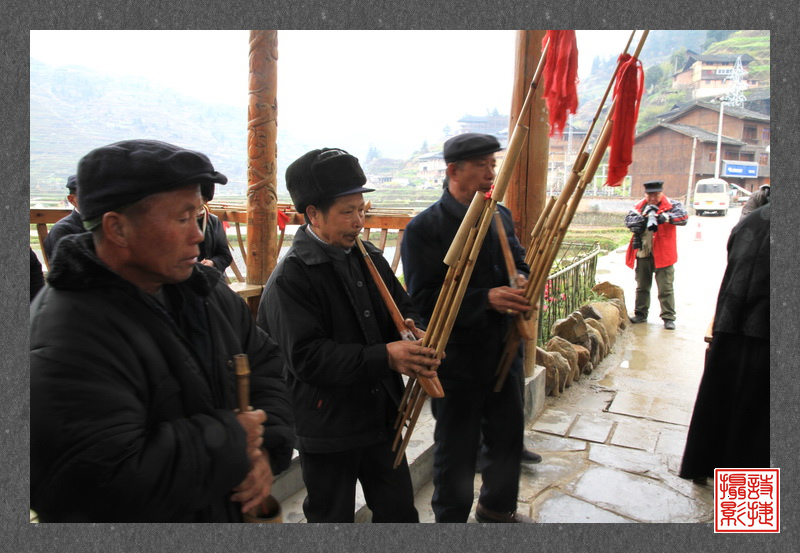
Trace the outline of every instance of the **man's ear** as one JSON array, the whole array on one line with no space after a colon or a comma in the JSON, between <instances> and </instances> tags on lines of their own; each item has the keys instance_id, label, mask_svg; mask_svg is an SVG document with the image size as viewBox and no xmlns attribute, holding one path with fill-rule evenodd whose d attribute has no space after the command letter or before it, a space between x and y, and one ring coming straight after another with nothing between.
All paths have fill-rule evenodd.
<instances>
[{"instance_id":1,"label":"man's ear","mask_svg":"<svg viewBox=\"0 0 800 553\"><path fill-rule=\"evenodd\" d=\"M306 207L305 213L312 225L313 226L318 226L318 219L320 214L316 207L312 205Z\"/></svg>"},{"instance_id":2,"label":"man's ear","mask_svg":"<svg viewBox=\"0 0 800 553\"><path fill-rule=\"evenodd\" d=\"M131 227L130 220L122 214L112 211L105 213L102 217L102 226L104 238L112 242L117 246L123 248L127 247L129 235L131 231Z\"/></svg>"},{"instance_id":3,"label":"man's ear","mask_svg":"<svg viewBox=\"0 0 800 553\"><path fill-rule=\"evenodd\" d=\"M457 172L458 168L458 164L454 162L452 163L447 164L446 169L446 174L447 176L451 181L455 179L456 177Z\"/></svg>"}]
</instances>

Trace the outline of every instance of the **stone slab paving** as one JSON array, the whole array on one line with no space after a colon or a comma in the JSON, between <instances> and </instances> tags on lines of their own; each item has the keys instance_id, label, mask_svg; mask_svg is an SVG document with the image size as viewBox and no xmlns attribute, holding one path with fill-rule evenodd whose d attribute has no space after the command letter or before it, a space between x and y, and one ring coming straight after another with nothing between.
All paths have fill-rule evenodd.
<instances>
[{"instance_id":1,"label":"stone slab paving","mask_svg":"<svg viewBox=\"0 0 800 553\"><path fill-rule=\"evenodd\" d=\"M696 501L652 479L602 466L589 469L566 487L568 493L594 505L640 522L661 523L675 523L700 522L709 518L712 507Z\"/></svg>"},{"instance_id":2,"label":"stone slab paving","mask_svg":"<svg viewBox=\"0 0 800 553\"><path fill-rule=\"evenodd\" d=\"M602 416L602 413L582 414L576 421L569 432L569 437L581 440L600 443L605 443L612 431L615 425L614 421Z\"/></svg>"},{"instance_id":3,"label":"stone slab paving","mask_svg":"<svg viewBox=\"0 0 800 553\"><path fill-rule=\"evenodd\" d=\"M654 452L660 435L659 429L653 424L648 424L647 421L635 420L620 420L617 425L613 434L610 440L610 444L645 451Z\"/></svg>"},{"instance_id":4,"label":"stone slab paving","mask_svg":"<svg viewBox=\"0 0 800 553\"><path fill-rule=\"evenodd\" d=\"M619 515L577 498L565 494L559 491L552 490L545 493L531 508L531 516L539 523L629 523L637 521Z\"/></svg>"}]
</instances>

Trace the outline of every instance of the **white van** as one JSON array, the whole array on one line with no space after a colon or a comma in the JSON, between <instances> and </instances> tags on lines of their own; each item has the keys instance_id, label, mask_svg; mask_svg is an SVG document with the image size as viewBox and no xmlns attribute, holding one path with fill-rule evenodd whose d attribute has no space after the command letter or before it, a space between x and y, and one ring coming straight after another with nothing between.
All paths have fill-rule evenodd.
<instances>
[{"instance_id":1,"label":"white van","mask_svg":"<svg viewBox=\"0 0 800 553\"><path fill-rule=\"evenodd\" d=\"M726 215L729 208L730 200L729 185L725 180L717 178L709 178L705 179L701 179L696 182L693 199L693 206L695 211L698 216L710 212L716 212L722 215Z\"/></svg>"}]
</instances>

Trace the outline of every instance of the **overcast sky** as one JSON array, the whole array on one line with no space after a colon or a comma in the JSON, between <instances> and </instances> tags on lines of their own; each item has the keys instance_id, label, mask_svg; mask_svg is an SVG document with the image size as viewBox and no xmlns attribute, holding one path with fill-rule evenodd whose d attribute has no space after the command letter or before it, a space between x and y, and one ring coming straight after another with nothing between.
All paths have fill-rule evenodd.
<instances>
[{"instance_id":1,"label":"overcast sky","mask_svg":"<svg viewBox=\"0 0 800 553\"><path fill-rule=\"evenodd\" d=\"M346 131L377 145L385 157L406 157L426 139L439 137L445 124L452 125L465 114L482 115L496 108L500 113L508 113L513 79L515 31L279 31L278 95L279 128L290 128L316 144L338 144L346 124ZM30 31L30 58L54 65L80 65L107 72L145 77L190 96L235 105L247 105L249 31ZM586 75L594 56L618 56L628 39L631 30L617 31L578 31L579 76Z\"/></svg>"}]
</instances>

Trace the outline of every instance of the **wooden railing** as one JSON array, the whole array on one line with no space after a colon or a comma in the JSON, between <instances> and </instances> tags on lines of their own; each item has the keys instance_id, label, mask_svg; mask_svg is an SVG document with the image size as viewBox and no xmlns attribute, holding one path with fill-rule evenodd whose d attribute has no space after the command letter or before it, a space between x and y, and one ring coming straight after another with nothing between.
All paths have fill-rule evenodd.
<instances>
[{"instance_id":1,"label":"wooden railing","mask_svg":"<svg viewBox=\"0 0 800 553\"><path fill-rule=\"evenodd\" d=\"M234 229L235 237L228 236L229 246L241 255L235 256L229 269L232 274L226 275L230 287L245 299L261 295L264 283L256 284L247 284L246 278L247 242L246 238L247 214L245 206L212 202L209 206L211 212ZM365 224L362 234L363 240L371 240L381 250L385 249L390 232L397 232L397 237L394 255L390 262L393 271L397 272L400 259L400 246L405 228L415 213L409 212L368 208ZM49 260L44 252L43 244L51 226L71 213L71 209L47 208L30 208L30 224L35 226L45 268L49 271ZM288 226L304 224L304 217L296 212L288 205L279 203L278 207L288 218ZM284 231L279 231L279 252L286 238ZM244 261L245 266L240 266L236 261L237 256Z\"/></svg>"}]
</instances>

